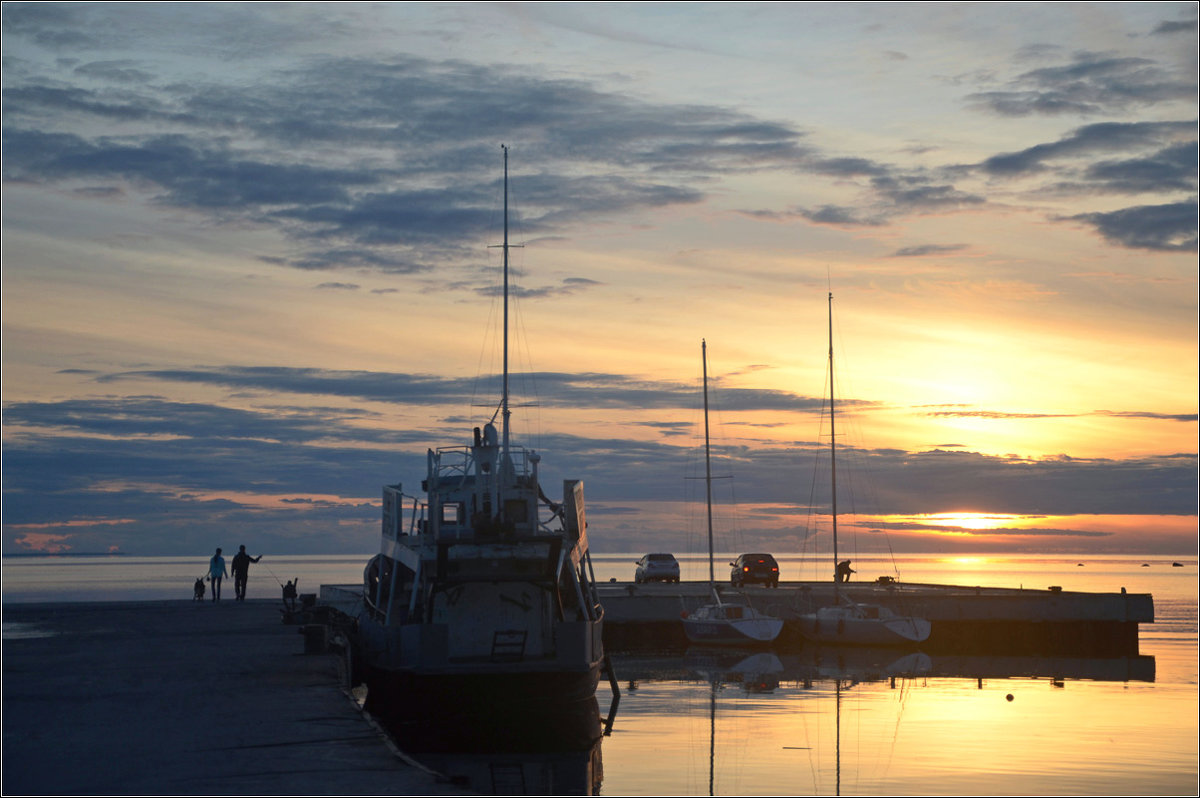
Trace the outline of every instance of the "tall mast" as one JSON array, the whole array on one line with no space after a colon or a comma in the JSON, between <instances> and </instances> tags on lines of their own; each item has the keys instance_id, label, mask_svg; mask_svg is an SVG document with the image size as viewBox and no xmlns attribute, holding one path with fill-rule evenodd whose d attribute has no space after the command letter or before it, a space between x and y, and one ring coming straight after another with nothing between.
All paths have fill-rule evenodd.
<instances>
[{"instance_id":1,"label":"tall mast","mask_svg":"<svg viewBox=\"0 0 1200 798\"><path fill-rule=\"evenodd\" d=\"M828 323L829 345L828 353L830 392L830 432L832 519L833 550L835 567L835 599L837 594L838 575L836 567L838 563L838 552L837 519L838 515L836 481L836 444L835 421L834 366L834 358L832 332L832 292L828 296Z\"/></svg>"},{"instance_id":2,"label":"tall mast","mask_svg":"<svg viewBox=\"0 0 1200 798\"><path fill-rule=\"evenodd\" d=\"M509 291L509 240L508 217L508 147L501 144L504 155L504 205L503 238L503 361L502 408L502 463L508 463L510 438L509 381L509 311L508 307Z\"/></svg>"},{"instance_id":3,"label":"tall mast","mask_svg":"<svg viewBox=\"0 0 1200 798\"><path fill-rule=\"evenodd\" d=\"M712 518L712 483L710 457L710 441L708 412L709 408L707 382L706 341L702 338L702 360L705 436L706 497L707 515L707 529L709 556L709 566L710 588L715 596L714 555L713 527Z\"/></svg>"}]
</instances>

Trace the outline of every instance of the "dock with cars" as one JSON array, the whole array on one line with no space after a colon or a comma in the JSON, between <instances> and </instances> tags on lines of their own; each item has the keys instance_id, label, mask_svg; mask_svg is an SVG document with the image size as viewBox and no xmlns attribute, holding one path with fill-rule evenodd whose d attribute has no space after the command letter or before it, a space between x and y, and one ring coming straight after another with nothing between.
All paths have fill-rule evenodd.
<instances>
[{"instance_id":1,"label":"dock with cars","mask_svg":"<svg viewBox=\"0 0 1200 798\"><path fill-rule=\"evenodd\" d=\"M846 583L837 586L842 597L857 602L881 605L931 621L932 633L920 648L926 652L966 654L1068 654L1085 656L1125 656L1137 653L1139 625L1154 623L1154 602L1150 594L1073 592L1054 587L1043 589L1000 588L879 581ZM605 642L615 650L686 645L680 617L712 598L708 581L643 583L612 581L598 586L605 611ZM745 596L759 609L784 620L785 626L776 647L804 646L798 630L798 616L816 607L834 604L833 582L780 581L777 588L751 584L737 589L727 583L717 584L718 594Z\"/></svg>"}]
</instances>

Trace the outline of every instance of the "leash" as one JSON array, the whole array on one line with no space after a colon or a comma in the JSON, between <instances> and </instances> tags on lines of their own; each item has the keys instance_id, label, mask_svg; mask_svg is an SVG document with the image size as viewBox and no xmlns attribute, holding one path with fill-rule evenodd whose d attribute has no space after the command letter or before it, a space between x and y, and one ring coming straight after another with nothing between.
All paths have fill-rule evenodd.
<instances>
[{"instance_id":1,"label":"leash","mask_svg":"<svg viewBox=\"0 0 1200 798\"><path fill-rule=\"evenodd\" d=\"M284 586L283 582L279 580L278 576L271 570L269 566L265 565L263 567L267 570L279 585L281 588Z\"/></svg>"}]
</instances>

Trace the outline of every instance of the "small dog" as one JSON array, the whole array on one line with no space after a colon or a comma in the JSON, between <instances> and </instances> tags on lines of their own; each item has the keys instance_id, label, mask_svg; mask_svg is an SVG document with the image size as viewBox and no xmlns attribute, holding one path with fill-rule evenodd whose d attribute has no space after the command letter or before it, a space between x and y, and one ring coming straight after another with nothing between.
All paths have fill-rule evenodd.
<instances>
[{"instance_id":1,"label":"small dog","mask_svg":"<svg viewBox=\"0 0 1200 798\"><path fill-rule=\"evenodd\" d=\"M195 581L194 588L194 600L201 601L204 599L206 587L203 578L199 578Z\"/></svg>"}]
</instances>

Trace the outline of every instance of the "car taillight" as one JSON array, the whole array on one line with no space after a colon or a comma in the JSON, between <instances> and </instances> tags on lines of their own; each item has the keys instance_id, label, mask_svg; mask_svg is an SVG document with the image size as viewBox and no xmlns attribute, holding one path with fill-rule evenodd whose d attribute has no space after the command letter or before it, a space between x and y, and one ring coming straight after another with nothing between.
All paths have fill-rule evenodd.
<instances>
[{"instance_id":1,"label":"car taillight","mask_svg":"<svg viewBox=\"0 0 1200 798\"><path fill-rule=\"evenodd\" d=\"M749 566L744 566L743 570L745 571L743 572L749 572L750 568Z\"/></svg>"},{"instance_id":2,"label":"car taillight","mask_svg":"<svg viewBox=\"0 0 1200 798\"><path fill-rule=\"evenodd\" d=\"M778 568L773 566L771 570L774 572L777 572L778 570Z\"/></svg>"}]
</instances>

